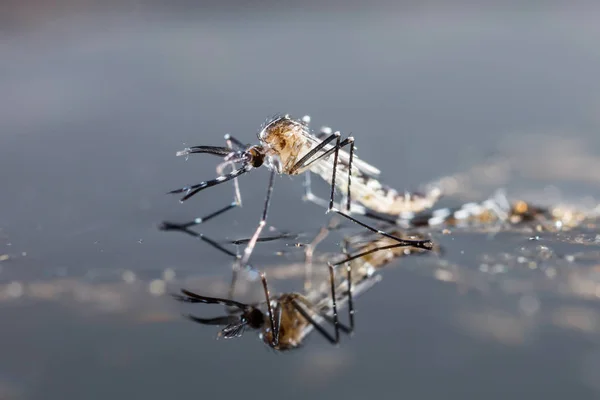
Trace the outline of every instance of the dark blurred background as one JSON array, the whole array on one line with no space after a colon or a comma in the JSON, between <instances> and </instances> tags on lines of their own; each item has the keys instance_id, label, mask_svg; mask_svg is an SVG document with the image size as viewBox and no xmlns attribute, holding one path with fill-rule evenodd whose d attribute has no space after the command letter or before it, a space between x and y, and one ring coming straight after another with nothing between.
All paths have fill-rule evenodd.
<instances>
[{"instance_id":1,"label":"dark blurred background","mask_svg":"<svg viewBox=\"0 0 600 400\"><path fill-rule=\"evenodd\" d=\"M403 191L446 175L463 174L451 196L457 201L485 199L501 186L509 195L547 204L561 202L594 209L600 192L600 39L599 10L596 2L500 2L384 1L77 1L2 1L0 11L0 399L71 399L211 397L362 398L369 396L424 399L446 397L590 399L599 397L600 338L598 237L594 228L561 235L460 235L440 239L448 251L443 258L405 259L385 271L383 281L357 301L357 332L335 349L315 335L295 354L277 355L265 348L251 332L235 341L215 341L217 330L180 320L181 307L162 294L182 287L225 296L231 260L190 237L156 230L163 219L182 221L211 212L232 200L230 185L207 191L182 205L166 191L214 177L214 157L177 158L174 153L187 145L222 145L225 132L254 143L261 123L273 113L311 114L314 129L326 124L356 137L359 156L381 168L385 182ZM302 202L302 180L277 178L269 222L280 230L314 233L328 220L321 208ZM249 237L258 221L266 189L268 172L259 170L240 180L245 206L199 229L216 239ZM254 264L275 271L288 261L276 254L285 244L260 245L253 258ZM302 286L274 278L272 291ZM219 313L220 308L196 307L197 314ZM481 173L483 166L501 161L494 173Z\"/></svg>"}]
</instances>

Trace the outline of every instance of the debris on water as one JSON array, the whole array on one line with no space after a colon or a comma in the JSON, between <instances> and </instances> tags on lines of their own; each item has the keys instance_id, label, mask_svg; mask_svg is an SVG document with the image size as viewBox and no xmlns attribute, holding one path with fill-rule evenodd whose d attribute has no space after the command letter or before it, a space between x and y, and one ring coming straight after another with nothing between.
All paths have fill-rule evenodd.
<instances>
[{"instance_id":1,"label":"debris on water","mask_svg":"<svg viewBox=\"0 0 600 400\"><path fill-rule=\"evenodd\" d=\"M8 297L15 298L21 297L24 291L23 285L19 282L15 281L12 281L5 289L8 296Z\"/></svg>"},{"instance_id":2,"label":"debris on water","mask_svg":"<svg viewBox=\"0 0 600 400\"><path fill-rule=\"evenodd\" d=\"M4 254L0 255L0 262L9 260L11 258L9 254Z\"/></svg>"},{"instance_id":3,"label":"debris on water","mask_svg":"<svg viewBox=\"0 0 600 400\"><path fill-rule=\"evenodd\" d=\"M522 313L527 316L532 316L539 311L540 307L540 303L539 299L535 296L531 295L523 295L519 300L519 308Z\"/></svg>"},{"instance_id":4,"label":"debris on water","mask_svg":"<svg viewBox=\"0 0 600 400\"><path fill-rule=\"evenodd\" d=\"M134 272L128 270L123 272L122 277L123 281L124 281L129 284L134 283L136 279L136 276Z\"/></svg>"},{"instance_id":5,"label":"debris on water","mask_svg":"<svg viewBox=\"0 0 600 400\"><path fill-rule=\"evenodd\" d=\"M527 240L534 241L539 241L540 239L540 237L536 235L537 236L533 236L529 237L529 239Z\"/></svg>"},{"instance_id":6,"label":"debris on water","mask_svg":"<svg viewBox=\"0 0 600 400\"><path fill-rule=\"evenodd\" d=\"M447 270L443 269L436 269L434 273L434 277L438 280L446 282L451 282L455 280L453 276L453 273Z\"/></svg>"},{"instance_id":7,"label":"debris on water","mask_svg":"<svg viewBox=\"0 0 600 400\"><path fill-rule=\"evenodd\" d=\"M170 281L174 280L176 275L174 270L171 268L166 268L163 272L163 280L166 281Z\"/></svg>"},{"instance_id":8,"label":"debris on water","mask_svg":"<svg viewBox=\"0 0 600 400\"><path fill-rule=\"evenodd\" d=\"M152 295L156 296L160 296L164 294L166 290L166 285L165 281L160 279L156 279L156 280L151 281L149 285L149 291Z\"/></svg>"},{"instance_id":9,"label":"debris on water","mask_svg":"<svg viewBox=\"0 0 600 400\"><path fill-rule=\"evenodd\" d=\"M556 277L557 273L556 269L552 267L550 267L545 270L545 272L546 276L551 279Z\"/></svg>"},{"instance_id":10,"label":"debris on water","mask_svg":"<svg viewBox=\"0 0 600 400\"><path fill-rule=\"evenodd\" d=\"M139 244L142 244L143 243L143 239L140 238L138 241Z\"/></svg>"}]
</instances>

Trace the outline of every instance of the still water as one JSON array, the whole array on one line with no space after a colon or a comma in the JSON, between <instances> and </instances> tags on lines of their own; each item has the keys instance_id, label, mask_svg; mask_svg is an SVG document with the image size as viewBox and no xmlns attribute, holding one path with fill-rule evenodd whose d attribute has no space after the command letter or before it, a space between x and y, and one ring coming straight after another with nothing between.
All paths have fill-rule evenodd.
<instances>
[{"instance_id":1,"label":"still water","mask_svg":"<svg viewBox=\"0 0 600 400\"><path fill-rule=\"evenodd\" d=\"M162 220L185 220L211 212L231 201L231 186L216 187L183 204L166 191L214 177L214 157L177 158L174 153L187 145L222 145L225 132L252 143L262 121L274 113L310 114L316 127L327 124L357 138L357 155L381 168L385 182L403 191L446 175L461 174L460 185L447 201L481 200L504 187L509 196L549 204L560 202L593 209L600 197L600 30L593 7L470 10L465 6L353 5L341 10L331 5L230 7L129 3L125 6L96 7L48 9L40 5L4 5L0 43L0 306L0 399L71 399L212 397L361 398L368 396L424 399L446 397L589 399L600 397L600 271L600 240L594 227L560 235L511 233L439 235L445 255L401 260L383 272L383 281L356 301L357 330L336 349L315 335L296 353L275 354L250 333L238 340L215 340L217 329L196 325L179 318L183 307L162 294L185 287L211 295L226 295L231 260L191 237L157 231ZM301 201L301 179L277 178L269 221L280 230L314 234L328 219L321 208ZM259 170L241 180L244 206L199 229L217 239L249 237L260 216L268 174ZM270 272L285 267L288 258L275 255L282 249L294 254L293 246L273 243L259 246L252 262ZM301 284L274 276L272 291L301 290ZM219 314L219 307L197 306L193 312L207 316ZM440 281L440 268L460 277L461 283ZM250 282L245 296L260 299L260 285ZM484 165L497 165L493 173L481 173Z\"/></svg>"}]
</instances>

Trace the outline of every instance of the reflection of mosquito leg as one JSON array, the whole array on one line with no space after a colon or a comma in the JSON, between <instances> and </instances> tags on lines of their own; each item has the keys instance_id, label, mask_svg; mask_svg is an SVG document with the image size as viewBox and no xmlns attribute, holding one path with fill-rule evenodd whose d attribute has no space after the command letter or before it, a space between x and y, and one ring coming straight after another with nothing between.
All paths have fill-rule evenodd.
<instances>
[{"instance_id":1,"label":"reflection of mosquito leg","mask_svg":"<svg viewBox=\"0 0 600 400\"><path fill-rule=\"evenodd\" d=\"M253 250L255 246L259 236L266 223L271 196L273 190L275 171L273 168L270 173L269 182L262 217L256 230L245 249L240 265L244 267L249 260Z\"/></svg>"},{"instance_id":2,"label":"reflection of mosquito leg","mask_svg":"<svg viewBox=\"0 0 600 400\"><path fill-rule=\"evenodd\" d=\"M277 307L277 314L278 316L276 324L273 309L270 298L266 277L264 273L261 273L261 278L265 295L266 300L269 319L271 329L272 337L271 343L274 347L278 345L279 341L279 332L281 313L279 309L279 304Z\"/></svg>"},{"instance_id":3,"label":"reflection of mosquito leg","mask_svg":"<svg viewBox=\"0 0 600 400\"><path fill-rule=\"evenodd\" d=\"M339 220L332 218L329 222L327 226L323 226L312 242L307 245L305 251L305 268L304 289L307 294L312 288L312 272L314 251L317 245L323 241L329 234L331 230L336 228L339 224Z\"/></svg>"},{"instance_id":4,"label":"reflection of mosquito leg","mask_svg":"<svg viewBox=\"0 0 600 400\"><path fill-rule=\"evenodd\" d=\"M296 300L293 301L293 304L296 309L318 332L332 344L336 344L339 343L340 334L340 330L349 333L353 329L339 323L337 311L337 304L335 290L334 270L332 266L329 266L329 270L332 302L332 317L316 309L313 305L306 301L301 304ZM334 335L332 335L311 316L309 312L305 310L306 306L313 314L318 315L334 325Z\"/></svg>"},{"instance_id":5,"label":"reflection of mosquito leg","mask_svg":"<svg viewBox=\"0 0 600 400\"><path fill-rule=\"evenodd\" d=\"M180 231L191 235L189 228L201 224L234 208L243 206L237 177L233 177L234 191L234 199L232 203L222 208L203 217L196 218L186 223L176 223L165 221L159 226L159 230L170 231ZM225 139L227 144L227 147L233 151L234 146L239 149L243 149L244 146L241 142L230 135L225 135ZM231 165L232 169L232 174L235 170L235 163L229 161L221 164L217 167L217 174L223 175L225 165Z\"/></svg>"}]
</instances>

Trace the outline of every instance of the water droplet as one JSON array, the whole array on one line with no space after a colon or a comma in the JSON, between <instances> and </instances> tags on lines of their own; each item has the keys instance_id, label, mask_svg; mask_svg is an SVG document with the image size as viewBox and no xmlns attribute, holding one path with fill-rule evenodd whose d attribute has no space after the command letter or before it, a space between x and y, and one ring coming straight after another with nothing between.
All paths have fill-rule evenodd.
<instances>
[{"instance_id":1,"label":"water droplet","mask_svg":"<svg viewBox=\"0 0 600 400\"><path fill-rule=\"evenodd\" d=\"M130 284L136 281L136 276L134 272L127 270L129 271L124 271L122 275L122 279L127 283Z\"/></svg>"},{"instance_id":2,"label":"water droplet","mask_svg":"<svg viewBox=\"0 0 600 400\"><path fill-rule=\"evenodd\" d=\"M174 280L175 276L176 276L175 272L172 268L168 268L163 271L163 279L166 281L170 281Z\"/></svg>"},{"instance_id":3,"label":"water droplet","mask_svg":"<svg viewBox=\"0 0 600 400\"><path fill-rule=\"evenodd\" d=\"M166 289L166 282L160 279L156 279L156 280L151 281L149 285L149 291L152 295L157 296L163 295L165 293Z\"/></svg>"},{"instance_id":4,"label":"water droplet","mask_svg":"<svg viewBox=\"0 0 600 400\"><path fill-rule=\"evenodd\" d=\"M6 289L6 293L9 297L16 298L21 297L23 294L24 290L23 285L19 282L14 281L7 285Z\"/></svg>"}]
</instances>

